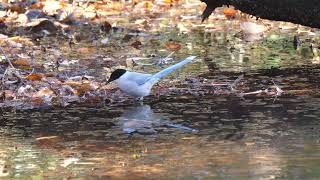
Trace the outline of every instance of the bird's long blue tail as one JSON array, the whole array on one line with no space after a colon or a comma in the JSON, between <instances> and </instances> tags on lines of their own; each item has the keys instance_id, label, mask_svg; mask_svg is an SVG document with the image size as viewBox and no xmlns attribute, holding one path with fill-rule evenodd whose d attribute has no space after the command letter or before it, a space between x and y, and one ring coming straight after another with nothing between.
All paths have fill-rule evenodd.
<instances>
[{"instance_id":1,"label":"bird's long blue tail","mask_svg":"<svg viewBox=\"0 0 320 180\"><path fill-rule=\"evenodd\" d=\"M163 70L153 75L149 80L152 84L155 84L158 80L172 72L178 69L192 61L192 60L196 58L196 56L190 56L188 57L184 60Z\"/></svg>"}]
</instances>

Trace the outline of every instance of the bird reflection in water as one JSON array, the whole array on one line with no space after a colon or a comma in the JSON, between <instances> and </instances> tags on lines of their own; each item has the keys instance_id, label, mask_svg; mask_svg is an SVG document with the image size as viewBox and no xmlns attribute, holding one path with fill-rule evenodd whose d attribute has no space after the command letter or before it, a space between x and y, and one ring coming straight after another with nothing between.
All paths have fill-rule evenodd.
<instances>
[{"instance_id":1,"label":"bird reflection in water","mask_svg":"<svg viewBox=\"0 0 320 180\"><path fill-rule=\"evenodd\" d=\"M153 134L157 132L156 128L163 127L171 128L175 128L181 130L192 132L197 132L197 130L192 128L187 127L180 124L175 124L171 123L169 119L164 117L159 114L154 113L150 106L148 105L140 105L138 106L132 107L130 108L122 114L119 121L122 127L122 131L126 133L132 133L149 134Z\"/></svg>"}]
</instances>

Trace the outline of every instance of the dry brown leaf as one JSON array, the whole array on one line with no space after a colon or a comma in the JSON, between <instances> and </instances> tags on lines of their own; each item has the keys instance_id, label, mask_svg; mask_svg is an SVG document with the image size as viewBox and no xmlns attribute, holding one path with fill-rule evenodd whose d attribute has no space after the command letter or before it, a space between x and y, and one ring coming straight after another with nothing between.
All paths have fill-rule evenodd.
<instances>
[{"instance_id":1,"label":"dry brown leaf","mask_svg":"<svg viewBox=\"0 0 320 180\"><path fill-rule=\"evenodd\" d=\"M3 93L4 98L7 99L13 99L15 96L14 92L10 90L4 90Z\"/></svg>"},{"instance_id":2,"label":"dry brown leaf","mask_svg":"<svg viewBox=\"0 0 320 180\"><path fill-rule=\"evenodd\" d=\"M237 12L237 11L231 8L224 8L223 11L224 15L228 18L234 18L236 16Z\"/></svg>"},{"instance_id":3,"label":"dry brown leaf","mask_svg":"<svg viewBox=\"0 0 320 180\"><path fill-rule=\"evenodd\" d=\"M120 2L112 2L112 4L111 2L109 6L112 10L117 11L122 11L124 8L124 4Z\"/></svg>"},{"instance_id":4,"label":"dry brown leaf","mask_svg":"<svg viewBox=\"0 0 320 180\"><path fill-rule=\"evenodd\" d=\"M31 103L34 105L40 105L45 103L45 100L39 97L31 99Z\"/></svg>"},{"instance_id":5,"label":"dry brown leaf","mask_svg":"<svg viewBox=\"0 0 320 180\"><path fill-rule=\"evenodd\" d=\"M93 89L93 88L90 83L84 83L82 84L78 87L76 87L77 91L77 93L78 95L83 94L87 92L88 92Z\"/></svg>"},{"instance_id":6,"label":"dry brown leaf","mask_svg":"<svg viewBox=\"0 0 320 180\"><path fill-rule=\"evenodd\" d=\"M37 97L52 96L56 94L50 89L46 87L44 88L43 88L34 94L33 95L32 97L37 98Z\"/></svg>"},{"instance_id":7,"label":"dry brown leaf","mask_svg":"<svg viewBox=\"0 0 320 180\"><path fill-rule=\"evenodd\" d=\"M142 44L140 41L136 41L132 43L131 46L137 49L141 49L140 48Z\"/></svg>"},{"instance_id":8,"label":"dry brown leaf","mask_svg":"<svg viewBox=\"0 0 320 180\"><path fill-rule=\"evenodd\" d=\"M10 9L12 11L16 12L20 14L23 13L25 13L26 9L22 6L18 4L10 6L9 10Z\"/></svg>"},{"instance_id":9,"label":"dry brown leaf","mask_svg":"<svg viewBox=\"0 0 320 180\"><path fill-rule=\"evenodd\" d=\"M56 77L56 74L54 73L47 73L43 75L46 77Z\"/></svg>"},{"instance_id":10,"label":"dry brown leaf","mask_svg":"<svg viewBox=\"0 0 320 180\"><path fill-rule=\"evenodd\" d=\"M179 43L172 41L168 41L165 45L166 49L172 50L173 51L177 51L181 49L181 45Z\"/></svg>"},{"instance_id":11,"label":"dry brown leaf","mask_svg":"<svg viewBox=\"0 0 320 180\"><path fill-rule=\"evenodd\" d=\"M41 81L44 76L43 74L38 73L34 73L32 74L31 74L25 77L24 79L32 81Z\"/></svg>"},{"instance_id":12,"label":"dry brown leaf","mask_svg":"<svg viewBox=\"0 0 320 180\"><path fill-rule=\"evenodd\" d=\"M82 48L77 49L77 52L83 54L88 54L92 51L90 49L86 47L82 47Z\"/></svg>"},{"instance_id":13,"label":"dry brown leaf","mask_svg":"<svg viewBox=\"0 0 320 180\"><path fill-rule=\"evenodd\" d=\"M108 90L113 90L118 88L118 86L114 83L110 83L106 85L103 85L102 84L101 89Z\"/></svg>"},{"instance_id":14,"label":"dry brown leaf","mask_svg":"<svg viewBox=\"0 0 320 180\"><path fill-rule=\"evenodd\" d=\"M30 41L32 40L28 38L24 38L19 36L13 36L15 37L11 37L10 36L9 41L17 42L15 43L20 43L27 46L32 46L34 45L32 41Z\"/></svg>"},{"instance_id":15,"label":"dry brown leaf","mask_svg":"<svg viewBox=\"0 0 320 180\"><path fill-rule=\"evenodd\" d=\"M142 1L144 2L140 2L137 4L135 6L136 9L145 9L149 10L153 8L154 6L154 4L150 1Z\"/></svg>"},{"instance_id":16,"label":"dry brown leaf","mask_svg":"<svg viewBox=\"0 0 320 180\"><path fill-rule=\"evenodd\" d=\"M31 63L27 60L23 59L19 59L12 62L12 64L16 66L26 66L30 67L31 65Z\"/></svg>"},{"instance_id":17,"label":"dry brown leaf","mask_svg":"<svg viewBox=\"0 0 320 180\"><path fill-rule=\"evenodd\" d=\"M38 2L34 4L33 4L28 8L30 9L41 9L45 6L43 5L45 4Z\"/></svg>"},{"instance_id":18,"label":"dry brown leaf","mask_svg":"<svg viewBox=\"0 0 320 180\"><path fill-rule=\"evenodd\" d=\"M122 41L125 42L129 42L130 40L133 36L133 35L126 34L123 38Z\"/></svg>"},{"instance_id":19,"label":"dry brown leaf","mask_svg":"<svg viewBox=\"0 0 320 180\"><path fill-rule=\"evenodd\" d=\"M74 87L75 86L79 86L83 83L76 81L69 81L62 83L65 85L69 85Z\"/></svg>"},{"instance_id":20,"label":"dry brown leaf","mask_svg":"<svg viewBox=\"0 0 320 180\"><path fill-rule=\"evenodd\" d=\"M109 33L112 28L112 26L109 22L105 21L106 22L103 22L101 26L101 30L104 32Z\"/></svg>"}]
</instances>

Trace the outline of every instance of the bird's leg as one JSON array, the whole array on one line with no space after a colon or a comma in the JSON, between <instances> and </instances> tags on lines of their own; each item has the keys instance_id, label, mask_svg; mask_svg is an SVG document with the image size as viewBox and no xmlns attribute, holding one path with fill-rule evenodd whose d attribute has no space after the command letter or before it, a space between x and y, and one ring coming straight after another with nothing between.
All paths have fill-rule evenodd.
<instances>
[{"instance_id":1,"label":"bird's leg","mask_svg":"<svg viewBox=\"0 0 320 180\"><path fill-rule=\"evenodd\" d=\"M141 105L143 105L143 97L138 97L137 99L136 97L136 102L137 102Z\"/></svg>"}]
</instances>

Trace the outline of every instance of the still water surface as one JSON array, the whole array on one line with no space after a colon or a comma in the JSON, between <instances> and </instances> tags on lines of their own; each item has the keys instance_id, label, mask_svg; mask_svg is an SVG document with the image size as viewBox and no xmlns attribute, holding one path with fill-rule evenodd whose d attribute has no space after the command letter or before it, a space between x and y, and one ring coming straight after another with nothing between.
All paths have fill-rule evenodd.
<instances>
[{"instance_id":1,"label":"still water surface","mask_svg":"<svg viewBox=\"0 0 320 180\"><path fill-rule=\"evenodd\" d=\"M98 108L80 107L61 109L57 108L26 111L18 110L2 111L0 145L1 160L1 174L3 178L40 179L44 178L55 179L71 178L78 179L105 179L109 178L120 179L212 179L216 178L227 179L310 179L320 177L320 114L319 97L305 96L288 96L277 97L269 97L246 97L245 99L234 96L207 96L195 98L191 96L169 97L160 101L155 101L142 105L138 104L112 105Z\"/></svg>"}]
</instances>

